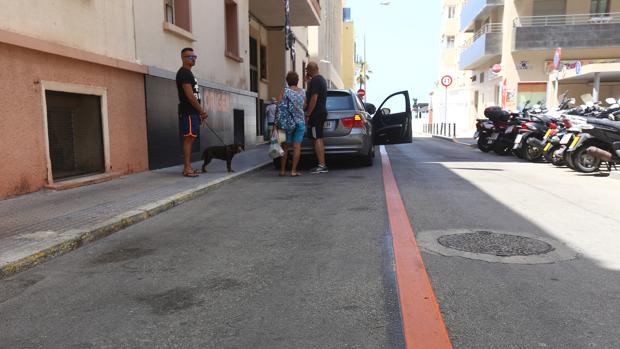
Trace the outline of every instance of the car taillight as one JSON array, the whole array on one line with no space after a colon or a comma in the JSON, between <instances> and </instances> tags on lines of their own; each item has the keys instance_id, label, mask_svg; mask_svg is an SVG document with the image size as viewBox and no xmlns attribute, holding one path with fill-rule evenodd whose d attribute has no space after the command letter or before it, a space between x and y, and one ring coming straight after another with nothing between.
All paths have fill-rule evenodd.
<instances>
[{"instance_id":1,"label":"car taillight","mask_svg":"<svg viewBox=\"0 0 620 349\"><path fill-rule=\"evenodd\" d=\"M364 122L362 118L359 114L357 114L352 117L341 118L342 125L346 128L363 128L365 127Z\"/></svg>"}]
</instances>

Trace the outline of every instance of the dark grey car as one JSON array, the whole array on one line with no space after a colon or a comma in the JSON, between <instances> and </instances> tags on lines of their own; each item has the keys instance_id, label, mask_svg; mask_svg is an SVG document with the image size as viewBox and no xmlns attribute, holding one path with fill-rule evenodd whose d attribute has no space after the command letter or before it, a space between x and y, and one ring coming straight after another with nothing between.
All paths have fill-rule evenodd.
<instances>
[{"instance_id":1,"label":"dark grey car","mask_svg":"<svg viewBox=\"0 0 620 349\"><path fill-rule=\"evenodd\" d=\"M331 158L337 156L349 156L358 158L361 164L368 166L373 165L374 151L374 146L382 144L410 143L412 138L411 129L411 111L408 92L402 91L391 95L383 102L378 111L373 104L364 104L358 95L353 90L328 90L326 103L328 114L324 126L324 139L326 155ZM301 146L301 153L304 158L311 158L315 154L313 141L307 134ZM395 113L383 106L389 105L393 106L395 101L399 112Z\"/></svg>"}]
</instances>

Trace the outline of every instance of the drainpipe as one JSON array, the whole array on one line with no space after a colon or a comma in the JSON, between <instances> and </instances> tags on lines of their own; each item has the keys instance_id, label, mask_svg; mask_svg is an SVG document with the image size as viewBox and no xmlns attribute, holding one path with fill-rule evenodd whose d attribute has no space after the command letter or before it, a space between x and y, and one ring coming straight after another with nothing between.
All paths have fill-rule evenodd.
<instances>
[{"instance_id":1,"label":"drainpipe","mask_svg":"<svg viewBox=\"0 0 620 349\"><path fill-rule=\"evenodd\" d=\"M601 81L600 76L600 72L598 72L594 74L594 79L593 94L593 100L594 102L598 102L599 101L600 83Z\"/></svg>"}]
</instances>

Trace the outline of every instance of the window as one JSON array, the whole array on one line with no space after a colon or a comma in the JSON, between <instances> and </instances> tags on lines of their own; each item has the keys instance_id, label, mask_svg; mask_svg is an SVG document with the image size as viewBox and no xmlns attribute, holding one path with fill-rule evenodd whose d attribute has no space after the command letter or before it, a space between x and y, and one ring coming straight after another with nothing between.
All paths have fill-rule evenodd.
<instances>
[{"instance_id":1,"label":"window","mask_svg":"<svg viewBox=\"0 0 620 349\"><path fill-rule=\"evenodd\" d=\"M267 50L266 46L262 45L260 47L260 63L259 61L260 67L260 79L261 79L267 80Z\"/></svg>"},{"instance_id":2,"label":"window","mask_svg":"<svg viewBox=\"0 0 620 349\"><path fill-rule=\"evenodd\" d=\"M328 111L351 110L355 109L354 104L352 97L349 93L343 92L332 92L328 93L326 101L326 107Z\"/></svg>"},{"instance_id":3,"label":"window","mask_svg":"<svg viewBox=\"0 0 620 349\"><path fill-rule=\"evenodd\" d=\"M455 6L449 6L448 9L448 19L452 19L455 18L455 14L456 8Z\"/></svg>"},{"instance_id":4,"label":"window","mask_svg":"<svg viewBox=\"0 0 620 349\"><path fill-rule=\"evenodd\" d=\"M591 14L594 14L609 13L610 7L610 1L608 0L591 0L591 11L590 9Z\"/></svg>"},{"instance_id":5,"label":"window","mask_svg":"<svg viewBox=\"0 0 620 349\"><path fill-rule=\"evenodd\" d=\"M446 48L450 49L454 48L455 44L455 37L453 36L447 36L446 39Z\"/></svg>"},{"instance_id":6,"label":"window","mask_svg":"<svg viewBox=\"0 0 620 349\"><path fill-rule=\"evenodd\" d=\"M478 82L483 83L484 83L485 79L485 74L486 73L482 72L480 74L480 81Z\"/></svg>"},{"instance_id":7,"label":"window","mask_svg":"<svg viewBox=\"0 0 620 349\"><path fill-rule=\"evenodd\" d=\"M191 32L191 21L190 0L164 0L164 14L166 22L172 24L189 32Z\"/></svg>"},{"instance_id":8,"label":"window","mask_svg":"<svg viewBox=\"0 0 620 349\"><path fill-rule=\"evenodd\" d=\"M226 43L225 51L226 56L237 61L242 62L242 60L239 55L239 44L238 21L238 7L236 2L232 0L225 0L225 17L226 25L225 29Z\"/></svg>"}]
</instances>

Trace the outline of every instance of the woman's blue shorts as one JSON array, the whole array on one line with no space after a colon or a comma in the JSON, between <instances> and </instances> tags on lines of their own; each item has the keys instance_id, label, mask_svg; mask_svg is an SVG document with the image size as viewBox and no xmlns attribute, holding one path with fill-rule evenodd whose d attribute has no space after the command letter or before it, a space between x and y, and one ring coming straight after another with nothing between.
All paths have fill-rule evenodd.
<instances>
[{"instance_id":1,"label":"woman's blue shorts","mask_svg":"<svg viewBox=\"0 0 620 349\"><path fill-rule=\"evenodd\" d=\"M303 140L305 133L306 128L304 123L300 123L296 125L295 129L286 132L286 143L288 144L297 143L301 143Z\"/></svg>"}]
</instances>

